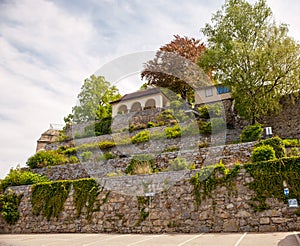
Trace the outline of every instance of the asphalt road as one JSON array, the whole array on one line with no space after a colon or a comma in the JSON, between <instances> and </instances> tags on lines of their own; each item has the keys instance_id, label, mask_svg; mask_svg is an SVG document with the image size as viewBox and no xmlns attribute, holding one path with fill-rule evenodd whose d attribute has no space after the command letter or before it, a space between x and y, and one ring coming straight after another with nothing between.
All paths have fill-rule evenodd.
<instances>
[{"instance_id":1,"label":"asphalt road","mask_svg":"<svg viewBox=\"0 0 300 246\"><path fill-rule=\"evenodd\" d=\"M80 246L93 246L102 245L117 246L150 245L169 246L173 245L182 246L194 245L217 246L269 246L273 245L282 246L300 246L300 232L278 232L274 233L230 233L226 234L222 233L185 234L157 234L152 235L140 234L23 234L19 235L13 234L0 234L0 246Z\"/></svg>"}]
</instances>

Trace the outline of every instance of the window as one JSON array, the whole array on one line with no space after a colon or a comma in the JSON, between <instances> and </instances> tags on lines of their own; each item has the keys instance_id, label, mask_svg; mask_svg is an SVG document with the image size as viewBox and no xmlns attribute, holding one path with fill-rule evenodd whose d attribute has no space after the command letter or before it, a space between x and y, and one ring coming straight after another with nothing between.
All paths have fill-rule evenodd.
<instances>
[{"instance_id":1,"label":"window","mask_svg":"<svg viewBox=\"0 0 300 246\"><path fill-rule=\"evenodd\" d=\"M212 88L208 88L206 89L205 90L205 95L206 97L210 97L213 96Z\"/></svg>"},{"instance_id":2,"label":"window","mask_svg":"<svg viewBox=\"0 0 300 246\"><path fill-rule=\"evenodd\" d=\"M229 93L230 92L230 88L223 86L218 86L217 89L218 94L222 94Z\"/></svg>"}]
</instances>

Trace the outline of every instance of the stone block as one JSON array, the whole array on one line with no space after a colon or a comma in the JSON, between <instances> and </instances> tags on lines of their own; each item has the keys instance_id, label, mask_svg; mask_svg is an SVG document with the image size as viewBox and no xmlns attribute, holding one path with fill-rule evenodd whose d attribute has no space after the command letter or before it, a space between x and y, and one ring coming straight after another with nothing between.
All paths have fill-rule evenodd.
<instances>
[{"instance_id":1,"label":"stone block","mask_svg":"<svg viewBox=\"0 0 300 246\"><path fill-rule=\"evenodd\" d=\"M268 217L264 217L260 218L259 224L260 223L262 225L270 224L270 218Z\"/></svg>"},{"instance_id":2,"label":"stone block","mask_svg":"<svg viewBox=\"0 0 300 246\"><path fill-rule=\"evenodd\" d=\"M235 219L232 219L225 221L223 225L223 231L226 232L238 232L239 230L239 226L237 224Z\"/></svg>"}]
</instances>

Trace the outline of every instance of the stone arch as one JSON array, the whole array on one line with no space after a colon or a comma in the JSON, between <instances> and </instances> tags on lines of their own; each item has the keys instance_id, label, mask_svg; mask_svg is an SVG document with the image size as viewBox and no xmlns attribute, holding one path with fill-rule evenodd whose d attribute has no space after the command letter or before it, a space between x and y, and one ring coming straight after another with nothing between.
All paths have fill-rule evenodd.
<instances>
[{"instance_id":1,"label":"stone arch","mask_svg":"<svg viewBox=\"0 0 300 246\"><path fill-rule=\"evenodd\" d=\"M156 103L155 99L148 99L145 104L145 108L143 109L147 109L156 108Z\"/></svg>"},{"instance_id":2,"label":"stone arch","mask_svg":"<svg viewBox=\"0 0 300 246\"><path fill-rule=\"evenodd\" d=\"M121 105L118 107L118 113L124 114L128 113L128 110L127 105L123 105L125 104Z\"/></svg>"},{"instance_id":3,"label":"stone arch","mask_svg":"<svg viewBox=\"0 0 300 246\"><path fill-rule=\"evenodd\" d=\"M137 112L142 110L142 107L140 102L134 102L131 107L130 113L131 112Z\"/></svg>"}]
</instances>

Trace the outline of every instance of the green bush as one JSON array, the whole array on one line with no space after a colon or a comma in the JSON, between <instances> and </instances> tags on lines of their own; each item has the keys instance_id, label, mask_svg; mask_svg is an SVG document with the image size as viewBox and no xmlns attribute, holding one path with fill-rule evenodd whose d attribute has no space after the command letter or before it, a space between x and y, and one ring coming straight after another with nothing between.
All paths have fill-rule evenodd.
<instances>
[{"instance_id":1,"label":"green bush","mask_svg":"<svg viewBox=\"0 0 300 246\"><path fill-rule=\"evenodd\" d=\"M191 169L192 166L186 162L186 159L181 157L178 157L174 159L175 160L170 161L170 164L168 168L169 171L177 171L182 170Z\"/></svg>"},{"instance_id":2,"label":"green bush","mask_svg":"<svg viewBox=\"0 0 300 246\"><path fill-rule=\"evenodd\" d=\"M69 162L68 158L62 154L54 150L50 150L46 151L40 151L38 152L27 160L26 165L31 168L38 168L42 167L58 165L65 164Z\"/></svg>"},{"instance_id":3,"label":"green bush","mask_svg":"<svg viewBox=\"0 0 300 246\"><path fill-rule=\"evenodd\" d=\"M252 162L268 161L271 160L276 159L275 152L272 146L268 145L263 145L261 146L255 147L252 152L251 157Z\"/></svg>"},{"instance_id":4,"label":"green bush","mask_svg":"<svg viewBox=\"0 0 300 246\"><path fill-rule=\"evenodd\" d=\"M182 101L178 100L173 100L172 102L171 100L170 107L171 109L176 110L182 109L184 104L183 103Z\"/></svg>"},{"instance_id":5,"label":"green bush","mask_svg":"<svg viewBox=\"0 0 300 246\"><path fill-rule=\"evenodd\" d=\"M156 124L155 123L150 121L150 122L147 123L147 128L152 128L156 126Z\"/></svg>"},{"instance_id":6,"label":"green bush","mask_svg":"<svg viewBox=\"0 0 300 246\"><path fill-rule=\"evenodd\" d=\"M69 163L79 163L79 159L75 156L70 156L69 159Z\"/></svg>"},{"instance_id":7,"label":"green bush","mask_svg":"<svg viewBox=\"0 0 300 246\"><path fill-rule=\"evenodd\" d=\"M188 125L182 128L182 136L191 136L199 134L199 128L197 123L195 122L193 122Z\"/></svg>"},{"instance_id":8,"label":"green bush","mask_svg":"<svg viewBox=\"0 0 300 246\"><path fill-rule=\"evenodd\" d=\"M148 174L152 173L153 169L154 162L153 161L153 156L150 154L142 154L140 155L136 155L132 157L130 162L126 169L125 168L125 173L130 175L139 174Z\"/></svg>"},{"instance_id":9,"label":"green bush","mask_svg":"<svg viewBox=\"0 0 300 246\"><path fill-rule=\"evenodd\" d=\"M299 147L294 147L290 149L289 152L289 157L292 157L295 156L293 157L300 156L300 152L298 148Z\"/></svg>"},{"instance_id":10,"label":"green bush","mask_svg":"<svg viewBox=\"0 0 300 246\"><path fill-rule=\"evenodd\" d=\"M204 105L198 108L199 114L201 119L202 118L207 119L215 117L221 117L222 115L222 105L219 103L213 103L215 104L210 104Z\"/></svg>"},{"instance_id":11,"label":"green bush","mask_svg":"<svg viewBox=\"0 0 300 246\"><path fill-rule=\"evenodd\" d=\"M280 159L281 158L286 157L286 151L283 140L277 136L275 137L260 141L256 146L268 145L272 147L274 147L273 148L275 152L276 158Z\"/></svg>"},{"instance_id":12,"label":"green bush","mask_svg":"<svg viewBox=\"0 0 300 246\"><path fill-rule=\"evenodd\" d=\"M144 142L148 142L150 139L149 131L147 130L139 132L131 138L131 141L133 144L138 143Z\"/></svg>"},{"instance_id":13,"label":"green bush","mask_svg":"<svg viewBox=\"0 0 300 246\"><path fill-rule=\"evenodd\" d=\"M287 147L300 147L300 139L284 139L283 142L286 148Z\"/></svg>"},{"instance_id":14,"label":"green bush","mask_svg":"<svg viewBox=\"0 0 300 246\"><path fill-rule=\"evenodd\" d=\"M84 132L80 135L81 134L75 134L75 138L83 138L87 137L98 136L108 134L112 133L111 132L111 130L112 118L108 117L109 118L104 118L102 119L98 122L93 123L89 125L84 128Z\"/></svg>"},{"instance_id":15,"label":"green bush","mask_svg":"<svg viewBox=\"0 0 300 246\"><path fill-rule=\"evenodd\" d=\"M21 201L22 195L17 195L11 191L8 192L8 193L0 195L0 212L2 216L8 224L14 224L18 221L19 217L18 207L19 207Z\"/></svg>"},{"instance_id":16,"label":"green bush","mask_svg":"<svg viewBox=\"0 0 300 246\"><path fill-rule=\"evenodd\" d=\"M199 131L201 134L210 135L212 131L211 122L206 122L200 121L198 122L199 126Z\"/></svg>"},{"instance_id":17,"label":"green bush","mask_svg":"<svg viewBox=\"0 0 300 246\"><path fill-rule=\"evenodd\" d=\"M83 161L90 161L93 157L93 153L90 151L86 151L82 153L81 152L80 157L81 157Z\"/></svg>"},{"instance_id":18,"label":"green bush","mask_svg":"<svg viewBox=\"0 0 300 246\"><path fill-rule=\"evenodd\" d=\"M211 118L210 123L211 121L211 128L214 134L215 133L221 132L225 130L226 130L226 124L223 118Z\"/></svg>"},{"instance_id":19,"label":"green bush","mask_svg":"<svg viewBox=\"0 0 300 246\"><path fill-rule=\"evenodd\" d=\"M259 140L261 138L263 130L260 124L253 124L255 125L251 125L244 128L240 136L241 143L242 142L250 142Z\"/></svg>"},{"instance_id":20,"label":"green bush","mask_svg":"<svg viewBox=\"0 0 300 246\"><path fill-rule=\"evenodd\" d=\"M111 141L102 141L104 142L99 142L98 145L99 148L103 150L104 149L106 149L111 148L116 146L115 142Z\"/></svg>"},{"instance_id":21,"label":"green bush","mask_svg":"<svg viewBox=\"0 0 300 246\"><path fill-rule=\"evenodd\" d=\"M5 191L4 190L8 187L10 186L14 186L27 185L34 184L42 182L46 182L49 181L45 176L33 173L29 171L25 171L20 169L11 169L9 174L1 181L0 186L1 190Z\"/></svg>"},{"instance_id":22,"label":"green bush","mask_svg":"<svg viewBox=\"0 0 300 246\"><path fill-rule=\"evenodd\" d=\"M164 130L167 138L176 138L181 136L181 129L179 125L177 123L175 126L171 127L166 127Z\"/></svg>"}]
</instances>

